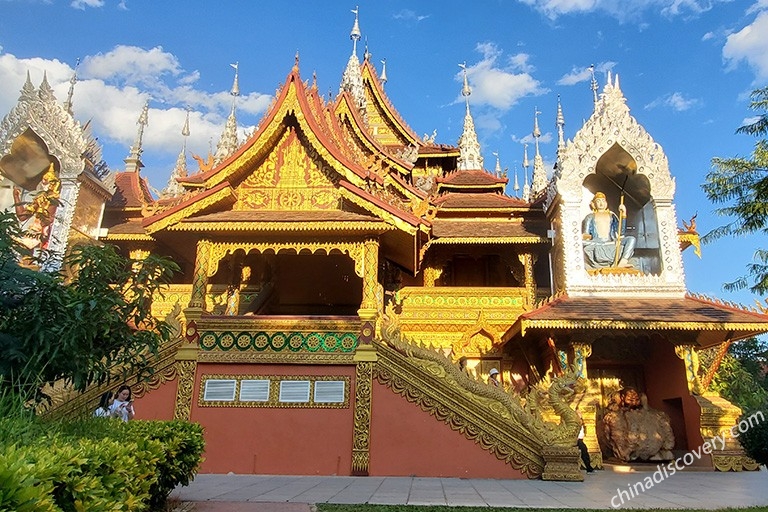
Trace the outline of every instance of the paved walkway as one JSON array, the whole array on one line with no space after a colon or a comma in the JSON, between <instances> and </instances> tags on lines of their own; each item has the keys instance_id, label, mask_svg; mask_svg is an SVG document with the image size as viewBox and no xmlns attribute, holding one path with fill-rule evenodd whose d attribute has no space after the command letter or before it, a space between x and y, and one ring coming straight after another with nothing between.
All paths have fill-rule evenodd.
<instances>
[{"instance_id":1,"label":"paved walkway","mask_svg":"<svg viewBox=\"0 0 768 512\"><path fill-rule=\"evenodd\" d=\"M725 473L686 471L662 480L640 494L628 488L654 474L650 471L625 473L601 471L588 475L583 483L547 482L536 480L508 480L404 477L334 477L312 476L220 475L198 474L190 486L176 489L170 496L184 503L184 509L199 512L309 512L315 503L434 505L525 508L529 507L610 509L612 504L627 508L709 508L743 507L759 505L768 506L768 475L764 469L759 472Z\"/></svg>"}]
</instances>

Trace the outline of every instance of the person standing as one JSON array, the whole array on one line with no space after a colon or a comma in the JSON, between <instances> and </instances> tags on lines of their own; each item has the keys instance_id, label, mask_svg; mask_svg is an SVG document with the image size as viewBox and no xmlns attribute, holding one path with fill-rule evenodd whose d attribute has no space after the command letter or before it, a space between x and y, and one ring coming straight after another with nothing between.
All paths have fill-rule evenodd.
<instances>
[{"instance_id":1,"label":"person standing","mask_svg":"<svg viewBox=\"0 0 768 512\"><path fill-rule=\"evenodd\" d=\"M94 411L93 416L98 417L113 417L114 415L111 409L112 405L114 401L114 396L111 391L107 391L101 396L98 408Z\"/></svg>"},{"instance_id":2,"label":"person standing","mask_svg":"<svg viewBox=\"0 0 768 512\"><path fill-rule=\"evenodd\" d=\"M133 405L131 388L125 384L119 387L115 396L116 397L112 405L111 410L114 416L119 418L126 422L134 418L135 412Z\"/></svg>"},{"instance_id":3,"label":"person standing","mask_svg":"<svg viewBox=\"0 0 768 512\"><path fill-rule=\"evenodd\" d=\"M587 473L590 474L594 472L594 468L592 467L588 449L584 441L585 433L585 429L584 424L582 419L582 421L577 441L577 447L580 449L581 459L584 464Z\"/></svg>"},{"instance_id":4,"label":"person standing","mask_svg":"<svg viewBox=\"0 0 768 512\"><path fill-rule=\"evenodd\" d=\"M492 368L489 373L489 377L488 382L491 385L495 387L500 387L499 374L499 373L498 369L494 368Z\"/></svg>"}]
</instances>

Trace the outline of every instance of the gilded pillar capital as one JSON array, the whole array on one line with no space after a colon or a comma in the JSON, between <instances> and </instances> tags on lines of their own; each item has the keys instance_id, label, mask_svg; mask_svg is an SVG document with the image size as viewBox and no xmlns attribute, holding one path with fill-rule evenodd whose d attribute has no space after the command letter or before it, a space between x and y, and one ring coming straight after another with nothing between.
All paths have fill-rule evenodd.
<instances>
[{"instance_id":1,"label":"gilded pillar capital","mask_svg":"<svg viewBox=\"0 0 768 512\"><path fill-rule=\"evenodd\" d=\"M692 344L680 344L675 346L675 353L684 363L686 374L686 378L690 394L699 395L703 392L700 380L698 375L699 363L698 354L696 350L696 346Z\"/></svg>"}]
</instances>

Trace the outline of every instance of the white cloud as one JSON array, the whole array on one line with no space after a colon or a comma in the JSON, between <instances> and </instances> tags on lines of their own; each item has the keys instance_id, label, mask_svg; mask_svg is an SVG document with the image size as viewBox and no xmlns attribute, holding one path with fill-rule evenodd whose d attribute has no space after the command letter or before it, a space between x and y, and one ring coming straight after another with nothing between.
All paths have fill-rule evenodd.
<instances>
[{"instance_id":1,"label":"white cloud","mask_svg":"<svg viewBox=\"0 0 768 512\"><path fill-rule=\"evenodd\" d=\"M691 109L700 105L700 100L693 98L686 98L681 92L674 92L658 98L643 107L647 110L662 107L667 107L679 112Z\"/></svg>"},{"instance_id":2,"label":"white cloud","mask_svg":"<svg viewBox=\"0 0 768 512\"><path fill-rule=\"evenodd\" d=\"M105 54L101 54L86 57L82 63L80 72L85 76L106 81L123 82L129 84L147 84L156 83L164 77L169 75L174 76L180 75L182 71L179 63L175 56L165 51L160 46L147 50L133 46L126 46L120 45Z\"/></svg>"},{"instance_id":3,"label":"white cloud","mask_svg":"<svg viewBox=\"0 0 768 512\"><path fill-rule=\"evenodd\" d=\"M186 114L186 107L190 106L190 135L187 143L188 151L205 156L210 148L214 151L232 105L233 98L228 91L209 92L193 87L200 77L198 72L186 72L175 57L159 48L144 50L133 47L118 47L106 54L86 57L78 71L78 81L74 89L73 104L76 117L82 123L88 122L93 132L103 145L113 145L113 153L118 152L121 158L126 156L137 135L137 121L145 102L150 101L149 122L144 131L143 144L145 150L174 161L184 142L181 132ZM45 73L60 103L66 98L74 71L72 67L57 60L47 60L39 58L20 59L13 55L0 53L0 112L9 112L17 101L28 71L34 87L38 87ZM242 120L263 114L273 98L269 95L253 92L237 98L237 110L242 141L246 132L252 131L253 126ZM123 162L111 160L107 163L114 169L120 170ZM161 173L169 173L171 168L155 170Z\"/></svg>"},{"instance_id":4,"label":"white cloud","mask_svg":"<svg viewBox=\"0 0 768 512\"><path fill-rule=\"evenodd\" d=\"M525 96L545 94L547 90L541 86L540 82L532 77L530 73L534 68L528 63L529 56L525 54L517 54L508 59L509 64L505 67L498 67L497 62L502 53L493 43L479 43L475 49L483 54L483 59L477 63L466 68L468 79L472 92L470 99L471 105L487 106L504 111L509 109ZM459 82L463 81L463 72L458 72L456 78ZM517 73L521 69L526 70Z\"/></svg>"},{"instance_id":5,"label":"white cloud","mask_svg":"<svg viewBox=\"0 0 768 512\"><path fill-rule=\"evenodd\" d=\"M723 57L730 68L736 67L739 63L744 62L753 70L756 76L755 83L765 83L768 79L768 11L760 10L753 22L740 30L729 35L723 48Z\"/></svg>"},{"instance_id":6,"label":"white cloud","mask_svg":"<svg viewBox=\"0 0 768 512\"><path fill-rule=\"evenodd\" d=\"M581 67L576 67L574 66L571 71L562 77L557 81L557 85L563 85L567 86L590 81L592 77L592 73L591 66ZM595 65L594 70L595 74L605 74L616 66L617 62L607 61Z\"/></svg>"},{"instance_id":7,"label":"white cloud","mask_svg":"<svg viewBox=\"0 0 768 512\"><path fill-rule=\"evenodd\" d=\"M656 11L667 17L698 15L711 9L718 2L728 2L732 0L613 0L519 0L523 3L532 7L550 19L555 19L559 16L573 14L588 14L598 12L610 15L621 21L637 20L643 13Z\"/></svg>"},{"instance_id":8,"label":"white cloud","mask_svg":"<svg viewBox=\"0 0 768 512\"><path fill-rule=\"evenodd\" d=\"M430 17L429 15L418 15L415 11L408 9L403 9L397 13L393 15L393 18L404 21L409 22L419 22Z\"/></svg>"},{"instance_id":9,"label":"white cloud","mask_svg":"<svg viewBox=\"0 0 768 512\"><path fill-rule=\"evenodd\" d=\"M92 8L101 7L104 5L104 0L73 0L70 5L72 7L76 9L85 10L86 7L94 7Z\"/></svg>"}]
</instances>

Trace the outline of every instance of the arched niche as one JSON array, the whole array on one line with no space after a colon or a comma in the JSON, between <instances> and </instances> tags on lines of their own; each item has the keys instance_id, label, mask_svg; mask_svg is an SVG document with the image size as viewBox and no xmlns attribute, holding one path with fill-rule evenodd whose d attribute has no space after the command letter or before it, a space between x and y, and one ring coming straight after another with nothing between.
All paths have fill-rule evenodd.
<instances>
[{"instance_id":1,"label":"arched niche","mask_svg":"<svg viewBox=\"0 0 768 512\"><path fill-rule=\"evenodd\" d=\"M657 219L652 198L651 183L646 175L637 172L637 163L629 153L618 144L614 144L599 158L595 168L595 172L586 176L583 183L582 219L590 212L590 202L596 192L603 192L606 196L610 210L617 214L622 197L627 210L626 234L635 237L636 243L631 263L634 268L646 274L659 274L661 269L659 250L660 246Z\"/></svg>"}]
</instances>

